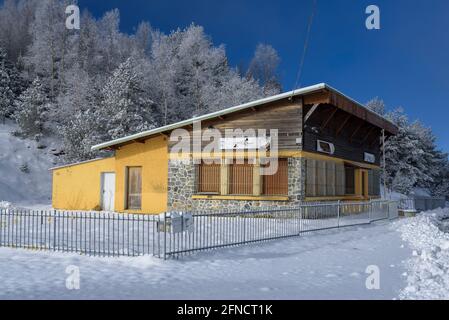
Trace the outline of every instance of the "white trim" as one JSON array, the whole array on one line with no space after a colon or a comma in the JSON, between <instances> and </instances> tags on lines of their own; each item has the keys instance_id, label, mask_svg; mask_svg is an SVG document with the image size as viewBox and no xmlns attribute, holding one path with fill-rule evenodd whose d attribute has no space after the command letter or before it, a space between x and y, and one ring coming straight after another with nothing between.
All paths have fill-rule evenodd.
<instances>
[{"instance_id":1,"label":"white trim","mask_svg":"<svg viewBox=\"0 0 449 320\"><path fill-rule=\"evenodd\" d=\"M79 162L75 163L68 164L55 167L49 168L48 171L51 171L68 167L84 164L96 161L105 160L105 159L114 158L112 157L104 157L102 158L97 158L89 160Z\"/></svg>"},{"instance_id":2,"label":"white trim","mask_svg":"<svg viewBox=\"0 0 449 320\"><path fill-rule=\"evenodd\" d=\"M343 96L371 113L375 114L380 117L391 123L391 122L379 115L371 111L363 105L355 100L345 95L339 91L324 83L321 83L314 85L276 95L243 104L218 111L204 115L188 119L183 121L168 125L131 135L113 140L92 146L90 150L94 151L99 150L119 144L124 143L171 130L195 123L195 122L207 120L238 111L264 104L295 96L309 93L325 89L327 89Z\"/></svg>"},{"instance_id":3,"label":"white trim","mask_svg":"<svg viewBox=\"0 0 449 320\"><path fill-rule=\"evenodd\" d=\"M335 151L335 147L333 143L326 141L317 139L317 151L323 153L327 154L334 155ZM321 143L327 144L329 147L330 151L328 152L324 150L321 146Z\"/></svg>"}]
</instances>

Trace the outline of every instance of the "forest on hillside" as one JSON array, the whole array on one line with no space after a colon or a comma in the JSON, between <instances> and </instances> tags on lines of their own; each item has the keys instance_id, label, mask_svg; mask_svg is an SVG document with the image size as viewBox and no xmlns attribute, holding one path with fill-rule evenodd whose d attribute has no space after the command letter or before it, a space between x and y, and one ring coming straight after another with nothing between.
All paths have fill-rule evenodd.
<instances>
[{"instance_id":1,"label":"forest on hillside","mask_svg":"<svg viewBox=\"0 0 449 320\"><path fill-rule=\"evenodd\" d=\"M92 145L138 132L282 92L278 69L281 58L271 45L261 43L255 49L252 59L246 63L247 67L234 67L229 64L224 45L215 46L202 26L194 24L165 34L146 21L141 22L131 35L120 32L120 13L116 8L97 18L87 11L82 12L80 30L70 30L65 27L65 8L73 1L61 0L5 0L0 9L0 121L14 120L19 128L13 134L26 139L39 140L47 136L54 136L61 141L62 163L89 159L100 155L89 150ZM413 187L427 188L435 195L449 195L449 156L436 148L436 138L430 129L418 121L410 121L402 109L387 111L382 100L375 98L366 105L397 124L400 128L398 136L389 139L386 147L388 188L407 194Z\"/></svg>"}]
</instances>

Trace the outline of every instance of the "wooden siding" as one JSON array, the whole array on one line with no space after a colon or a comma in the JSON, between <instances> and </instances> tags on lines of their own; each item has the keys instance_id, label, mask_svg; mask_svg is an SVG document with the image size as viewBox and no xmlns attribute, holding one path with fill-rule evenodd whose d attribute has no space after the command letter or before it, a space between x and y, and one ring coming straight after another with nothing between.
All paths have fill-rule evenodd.
<instances>
[{"instance_id":1,"label":"wooden siding","mask_svg":"<svg viewBox=\"0 0 449 320\"><path fill-rule=\"evenodd\" d=\"M267 134L270 135L270 129L278 129L278 146L279 150L286 149L295 149L300 150L296 140L301 137L302 129L302 106L300 101L291 101L287 100L279 102L273 103L224 116L216 119L205 121L201 123L203 132L209 128L213 128L218 129L222 137L226 137L226 130L240 129L244 131L250 129L256 130L256 135L258 129L265 129ZM193 128L192 125L185 128L192 137ZM211 141L202 141L201 149L210 144ZM177 142L169 141L169 151ZM216 150L219 150L217 143ZM199 148L195 144L194 148Z\"/></svg>"},{"instance_id":2,"label":"wooden siding","mask_svg":"<svg viewBox=\"0 0 449 320\"><path fill-rule=\"evenodd\" d=\"M374 164L380 165L380 129L362 120L350 115L346 112L339 110L335 113L335 107L330 105L321 105L309 119L304 126L303 151L317 152L317 140L323 140L334 144L335 148L335 152L332 156L364 163L364 152L375 154L376 160ZM326 121L331 117L331 121ZM307 112L308 106L304 112Z\"/></svg>"}]
</instances>

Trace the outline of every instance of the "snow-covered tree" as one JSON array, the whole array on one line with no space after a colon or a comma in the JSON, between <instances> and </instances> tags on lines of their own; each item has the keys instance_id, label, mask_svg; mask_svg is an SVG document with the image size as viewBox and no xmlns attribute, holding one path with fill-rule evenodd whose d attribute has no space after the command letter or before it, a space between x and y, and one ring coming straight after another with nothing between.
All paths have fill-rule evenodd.
<instances>
[{"instance_id":1,"label":"snow-covered tree","mask_svg":"<svg viewBox=\"0 0 449 320\"><path fill-rule=\"evenodd\" d=\"M0 120L3 120L11 114L13 110L12 106L14 100L14 96L13 92L11 88L11 82L8 74L6 70L2 64L0 64ZM1 60L1 52L0 50L0 62Z\"/></svg>"},{"instance_id":2,"label":"snow-covered tree","mask_svg":"<svg viewBox=\"0 0 449 320\"><path fill-rule=\"evenodd\" d=\"M371 110L375 112L380 115L385 115L386 111L386 107L385 106L384 101L377 97L375 97L375 98L366 103L366 107Z\"/></svg>"},{"instance_id":3,"label":"snow-covered tree","mask_svg":"<svg viewBox=\"0 0 449 320\"><path fill-rule=\"evenodd\" d=\"M158 116L155 110L154 102L143 94L141 74L136 60L129 58L117 68L107 82L102 90L102 101L96 113L98 124L104 135L105 140L114 139L155 127L158 122Z\"/></svg>"},{"instance_id":4,"label":"snow-covered tree","mask_svg":"<svg viewBox=\"0 0 449 320\"><path fill-rule=\"evenodd\" d=\"M1 6L0 4L0 45L4 47L8 57L13 64L17 62L18 58L26 53L28 48L32 41L32 38L29 31L31 25L34 20L34 15L36 6L40 0L5 0Z\"/></svg>"},{"instance_id":5,"label":"snow-covered tree","mask_svg":"<svg viewBox=\"0 0 449 320\"><path fill-rule=\"evenodd\" d=\"M136 31L136 33L134 37L135 45L138 51L143 54L146 55L150 55L153 39L153 35L154 33L150 23L146 22L141 22L138 27Z\"/></svg>"},{"instance_id":6,"label":"snow-covered tree","mask_svg":"<svg viewBox=\"0 0 449 320\"><path fill-rule=\"evenodd\" d=\"M23 91L24 83L17 70L15 67L7 58L6 52L0 47L0 120L4 119L11 116L14 112L14 101L19 94Z\"/></svg>"},{"instance_id":7,"label":"snow-covered tree","mask_svg":"<svg viewBox=\"0 0 449 320\"><path fill-rule=\"evenodd\" d=\"M96 122L95 117L91 110L87 110L85 111L79 110L68 122L60 127L61 134L63 139L64 159L67 162L73 162L87 160L93 158L96 154L89 149L93 144L97 143L95 130L96 126Z\"/></svg>"},{"instance_id":8,"label":"snow-covered tree","mask_svg":"<svg viewBox=\"0 0 449 320\"><path fill-rule=\"evenodd\" d=\"M277 52L271 45L265 44L258 44L255 51L254 56L251 61L247 73L247 77L256 79L263 88L264 95L269 96L280 93L282 89L279 79L279 76L277 70L281 61Z\"/></svg>"},{"instance_id":9,"label":"snow-covered tree","mask_svg":"<svg viewBox=\"0 0 449 320\"><path fill-rule=\"evenodd\" d=\"M406 194L410 192L413 187L421 187L441 193L443 188L438 188L438 184L447 184L443 174L448 171L447 164L447 155L438 150L435 141L435 137L430 128L427 128L418 121L410 123L407 117L402 109L396 109L385 116L398 126L398 134L389 138L386 143L385 147L386 155L387 186L396 191Z\"/></svg>"},{"instance_id":10,"label":"snow-covered tree","mask_svg":"<svg viewBox=\"0 0 449 320\"><path fill-rule=\"evenodd\" d=\"M14 117L20 129L19 134L25 137L31 137L38 140L44 131L50 104L40 80L36 78L30 87L21 94L16 101L16 110Z\"/></svg>"},{"instance_id":11,"label":"snow-covered tree","mask_svg":"<svg viewBox=\"0 0 449 320\"><path fill-rule=\"evenodd\" d=\"M76 57L73 53L75 52L73 46L77 38L76 31L67 29L65 25L66 17L65 10L68 4L73 4L68 0L39 0L35 10L34 19L30 27L30 33L32 41L24 58L26 65L26 70L30 79L40 77L43 85L49 89L49 98L53 101L56 97L64 82L64 77L66 69L73 64Z\"/></svg>"}]
</instances>

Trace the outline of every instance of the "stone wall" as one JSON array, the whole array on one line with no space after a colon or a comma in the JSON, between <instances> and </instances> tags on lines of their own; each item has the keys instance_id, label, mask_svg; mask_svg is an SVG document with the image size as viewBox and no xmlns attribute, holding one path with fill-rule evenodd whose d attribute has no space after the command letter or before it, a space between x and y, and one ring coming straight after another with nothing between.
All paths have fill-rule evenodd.
<instances>
[{"instance_id":1,"label":"stone wall","mask_svg":"<svg viewBox=\"0 0 449 320\"><path fill-rule=\"evenodd\" d=\"M220 200L198 199L191 199L195 192L195 166L192 160L169 160L168 199L168 210L249 210L267 208L272 208L291 207L305 198L305 162L303 158L288 158L288 191L289 201L268 201L252 200L248 201L244 200Z\"/></svg>"}]
</instances>

